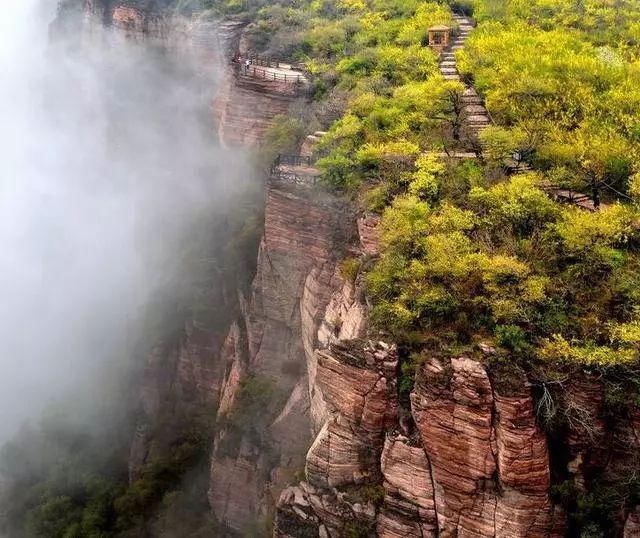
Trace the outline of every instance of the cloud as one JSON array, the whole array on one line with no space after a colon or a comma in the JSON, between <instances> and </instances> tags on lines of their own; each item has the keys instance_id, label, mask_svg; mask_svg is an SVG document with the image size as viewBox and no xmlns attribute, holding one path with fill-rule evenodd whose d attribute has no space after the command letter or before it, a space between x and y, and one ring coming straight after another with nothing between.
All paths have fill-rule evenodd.
<instances>
[{"instance_id":1,"label":"cloud","mask_svg":"<svg viewBox=\"0 0 640 538\"><path fill-rule=\"evenodd\" d=\"M177 279L177 252L198 224L213 214L232 214L234 201L251 178L243 156L217 147L207 108L216 85L215 70L204 71L187 53L175 54L127 41L114 32L94 30L90 37L78 27L66 32L53 46L49 40L49 25L55 14L56 3L37 0L9 1L0 13L0 285L0 443L25 420L39 416L58 396L76 394L79 406L90 404L80 395L92 392L107 364L127 361L145 307Z\"/></svg>"}]
</instances>

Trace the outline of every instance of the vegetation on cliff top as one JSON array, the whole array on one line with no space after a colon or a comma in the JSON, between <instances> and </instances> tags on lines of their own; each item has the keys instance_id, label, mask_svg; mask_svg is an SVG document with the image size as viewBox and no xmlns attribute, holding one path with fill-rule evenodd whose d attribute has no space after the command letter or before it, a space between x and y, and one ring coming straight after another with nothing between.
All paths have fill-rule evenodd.
<instances>
[{"instance_id":1,"label":"vegetation on cliff top","mask_svg":"<svg viewBox=\"0 0 640 538\"><path fill-rule=\"evenodd\" d=\"M342 110L318 152L326 181L334 187L359 192L367 208L382 214L382 257L367 277L376 321L399 337L414 340L433 333L450 346L490 337L513 350L549 360L598 368L637 363L639 344L638 247L640 215L634 202L640 184L640 83L640 8L633 2L560 1L506 2L479 0L455 7L475 11L480 24L457 57L464 79L475 82L497 124L480 134L480 147L460 136L459 103L463 85L441 77L434 52L425 47L426 28L437 23L453 24L448 5L436 2L344 1L270 5L258 11L252 45L268 53L292 56L306 63L316 80L316 101L341 103ZM600 211L594 213L554 202L546 193L549 185L583 192L604 202ZM507 175L507 164L515 153L535 170L515 176ZM442 153L482 149L481 160L442 159Z\"/></svg>"}]
</instances>

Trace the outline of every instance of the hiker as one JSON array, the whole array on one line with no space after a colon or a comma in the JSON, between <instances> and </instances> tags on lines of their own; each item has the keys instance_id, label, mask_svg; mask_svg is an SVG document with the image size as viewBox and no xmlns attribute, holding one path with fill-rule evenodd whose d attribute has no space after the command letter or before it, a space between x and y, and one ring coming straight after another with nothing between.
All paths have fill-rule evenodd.
<instances>
[{"instance_id":1,"label":"hiker","mask_svg":"<svg viewBox=\"0 0 640 538\"><path fill-rule=\"evenodd\" d=\"M247 58L245 61L244 65L245 69L245 74L248 74L249 72L249 68L251 64L251 60Z\"/></svg>"}]
</instances>

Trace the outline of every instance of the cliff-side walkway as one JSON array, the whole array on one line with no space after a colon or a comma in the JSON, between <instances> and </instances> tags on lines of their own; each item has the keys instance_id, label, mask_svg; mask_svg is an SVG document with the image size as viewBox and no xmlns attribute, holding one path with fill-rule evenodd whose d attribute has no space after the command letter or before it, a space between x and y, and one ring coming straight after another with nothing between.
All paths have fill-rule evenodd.
<instances>
[{"instance_id":1,"label":"cliff-side walkway","mask_svg":"<svg viewBox=\"0 0 640 538\"><path fill-rule=\"evenodd\" d=\"M477 137L478 133L492 123L490 115L485 107L482 99L478 94L473 86L469 85L465 85L465 89L463 93L462 100L463 107L462 114L462 121L468 136ZM446 80L453 80L460 81L461 79L457 66L455 54L459 50L463 48L464 44L474 27L474 23L471 18L457 14L453 16L459 27L459 31L455 38L451 43L450 47L441 54L439 65L440 72Z\"/></svg>"},{"instance_id":2,"label":"cliff-side walkway","mask_svg":"<svg viewBox=\"0 0 640 538\"><path fill-rule=\"evenodd\" d=\"M461 119L467 136L477 139L479 133L494 122L482 99L473 86L466 83L462 98L463 105ZM460 74L457 67L456 52L464 48L465 43L475 25L472 18L458 14L453 14L460 30L449 47L440 55L439 68L441 73L446 80L462 81ZM585 210L594 211L607 205L594 202L593 198L586 194L545 184L544 190L557 202L572 204ZM506 164L511 174L530 170L530 166L525 162L513 160ZM452 157L463 158L469 158L471 154L457 153Z\"/></svg>"}]
</instances>

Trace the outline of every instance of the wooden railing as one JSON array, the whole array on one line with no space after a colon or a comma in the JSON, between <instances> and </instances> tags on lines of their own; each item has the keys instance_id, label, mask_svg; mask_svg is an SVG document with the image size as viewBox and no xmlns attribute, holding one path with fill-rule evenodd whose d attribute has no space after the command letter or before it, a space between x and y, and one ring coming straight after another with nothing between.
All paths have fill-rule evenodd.
<instances>
[{"instance_id":1,"label":"wooden railing","mask_svg":"<svg viewBox=\"0 0 640 538\"><path fill-rule=\"evenodd\" d=\"M239 55L234 56L231 63L240 63L244 65L245 61L249 60L252 65L264 67L268 67L279 68L282 61L276 58L251 54L245 56Z\"/></svg>"},{"instance_id":2,"label":"wooden railing","mask_svg":"<svg viewBox=\"0 0 640 538\"><path fill-rule=\"evenodd\" d=\"M281 166L296 166L311 167L312 163L311 157L299 155L279 154L276 158L272 164L271 169L271 174L273 175L279 172Z\"/></svg>"},{"instance_id":3,"label":"wooden railing","mask_svg":"<svg viewBox=\"0 0 640 538\"><path fill-rule=\"evenodd\" d=\"M291 75L293 74L279 73L251 65L250 66L240 65L240 73L246 76L279 82L283 82L288 84L301 85L305 82L305 78L299 74Z\"/></svg>"},{"instance_id":4,"label":"wooden railing","mask_svg":"<svg viewBox=\"0 0 640 538\"><path fill-rule=\"evenodd\" d=\"M248 58L252 63L250 64L265 67L271 67L280 68L280 60L271 57L267 57L256 55L249 55L246 59Z\"/></svg>"}]
</instances>

